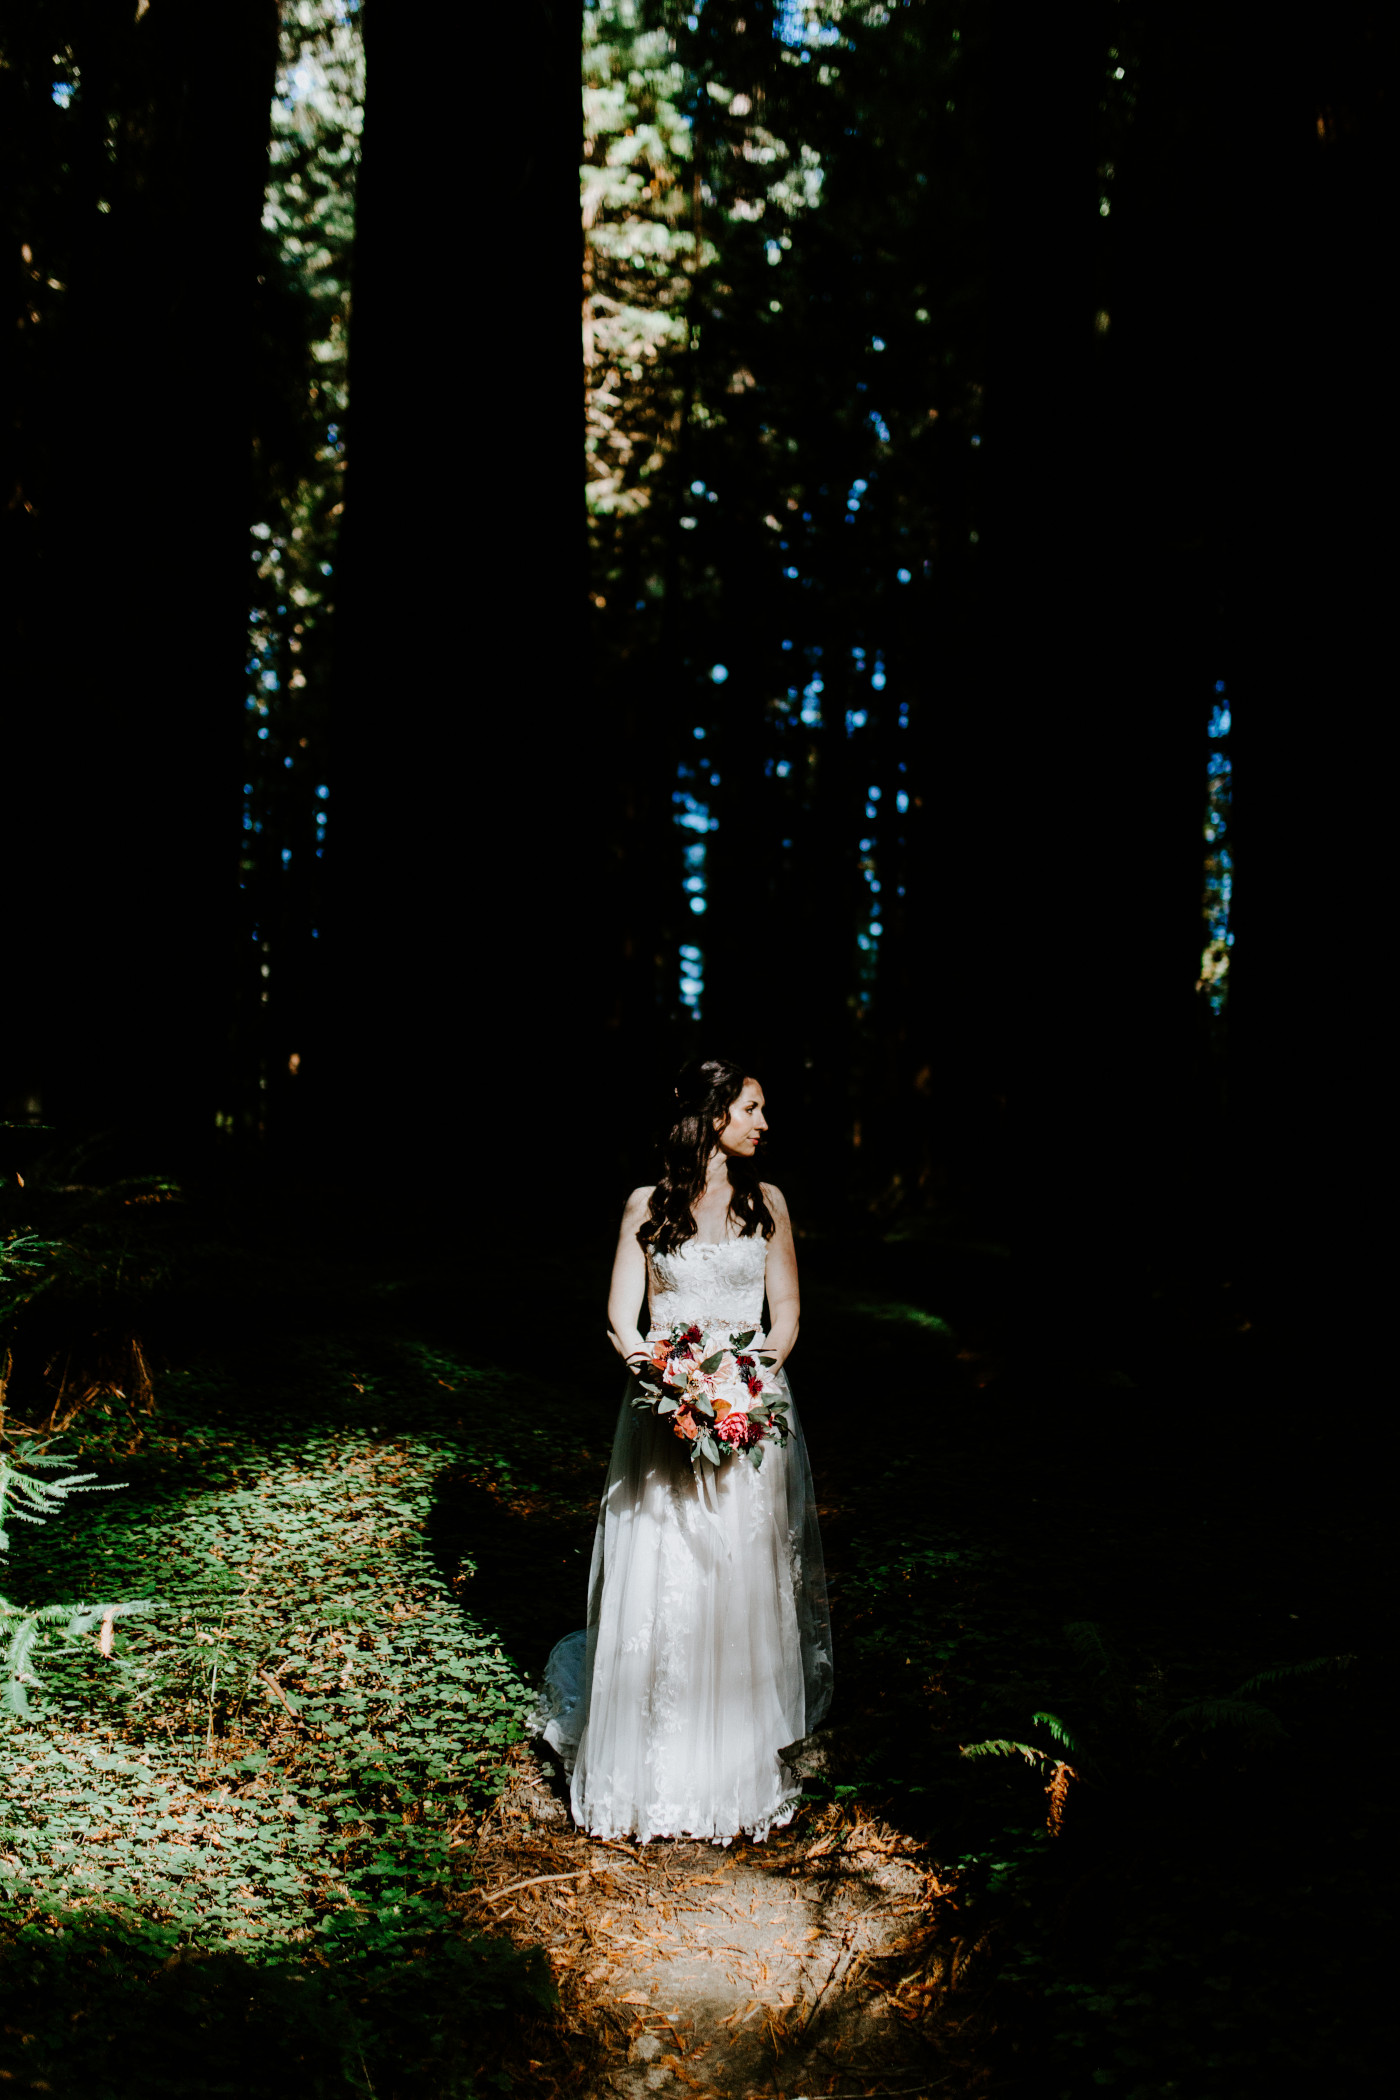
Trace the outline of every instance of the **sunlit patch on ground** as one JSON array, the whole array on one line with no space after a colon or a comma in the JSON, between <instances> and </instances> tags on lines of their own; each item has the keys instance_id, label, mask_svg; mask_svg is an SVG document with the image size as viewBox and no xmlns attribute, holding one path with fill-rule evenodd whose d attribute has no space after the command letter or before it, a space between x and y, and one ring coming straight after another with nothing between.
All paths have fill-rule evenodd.
<instances>
[{"instance_id":1,"label":"sunlit patch on ground","mask_svg":"<svg viewBox=\"0 0 1400 2100\"><path fill-rule=\"evenodd\" d=\"M544 1948L558 1982L572 2046L591 2060L599 2089L630 2095L667 2091L731 2095L930 2090L958 2064L953 2035L927 2019L930 1997L955 1979L958 1961L956 1897L925 1846L854 1811L811 1805L762 1845L598 1843L572 1827L557 1776L526 1751L511 1754L511 1779L483 1833L478 1858L482 1904L520 1944ZM975 2071L960 2090L979 2090Z\"/></svg>"},{"instance_id":2,"label":"sunlit patch on ground","mask_svg":"<svg viewBox=\"0 0 1400 2100\"><path fill-rule=\"evenodd\" d=\"M249 1943L325 1934L365 1914L424 1922L464 1877L470 1833L499 1753L517 1734L526 1691L495 1634L467 1617L429 1554L424 1533L434 1479L448 1455L431 1439L353 1431L332 1434L184 1439L169 1434L170 1490L104 1498L69 1520L69 1534L27 1538L11 1575L16 1587L154 1597L160 1607L151 1618L118 1622L115 1659L103 1660L95 1633L89 1653L38 1657L48 1701L33 1722L8 1729L3 1744L8 1813L0 1849L0 1904L31 1913L52 1907L111 1907L181 1924L203 1940Z\"/></svg>"}]
</instances>

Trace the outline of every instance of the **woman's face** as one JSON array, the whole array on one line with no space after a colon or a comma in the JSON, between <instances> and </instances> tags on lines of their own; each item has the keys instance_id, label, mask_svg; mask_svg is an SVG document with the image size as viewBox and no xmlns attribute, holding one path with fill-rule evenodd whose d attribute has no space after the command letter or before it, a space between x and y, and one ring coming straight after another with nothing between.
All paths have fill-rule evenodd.
<instances>
[{"instance_id":1,"label":"woman's face","mask_svg":"<svg viewBox=\"0 0 1400 2100\"><path fill-rule=\"evenodd\" d=\"M742 1159L752 1158L757 1150L761 1136L768 1128L764 1114L764 1097L761 1087L753 1079L746 1079L739 1095L729 1109L727 1124L717 1130L717 1146L725 1155Z\"/></svg>"}]
</instances>

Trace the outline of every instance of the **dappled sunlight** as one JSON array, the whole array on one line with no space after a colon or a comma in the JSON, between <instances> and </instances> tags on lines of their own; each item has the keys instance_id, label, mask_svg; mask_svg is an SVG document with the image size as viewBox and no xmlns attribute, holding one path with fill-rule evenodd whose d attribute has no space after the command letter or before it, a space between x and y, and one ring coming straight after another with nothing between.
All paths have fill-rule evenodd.
<instances>
[{"instance_id":1,"label":"dappled sunlight","mask_svg":"<svg viewBox=\"0 0 1400 2100\"><path fill-rule=\"evenodd\" d=\"M957 1877L939 1868L928 1845L860 1812L810 1799L790 1826L757 1845L739 1839L729 1850L691 1842L601 1843L574 1829L565 1809L562 1781L525 1750L512 1753L509 1782L478 1851L482 1907L523 1947L544 1948L562 1994L565 2052L586 2052L591 2078L627 2095L658 2091L825 2093L849 2077L914 2093L921 2074L934 2086L956 2070L963 2093L982 2091L983 2079L958 2046L958 2019L942 2020L943 1997L966 1981L972 1955L955 1905ZM563 2061L536 2064L542 2090L564 2075Z\"/></svg>"},{"instance_id":2,"label":"dappled sunlight","mask_svg":"<svg viewBox=\"0 0 1400 2100\"><path fill-rule=\"evenodd\" d=\"M118 1904L240 1945L328 1934L384 1901L402 1913L439 1908L466 1862L457 1840L471 1825L475 1789L517 1727L524 1690L492 1630L465 1616L431 1558L424 1532L433 1483L449 1456L433 1440L352 1429L270 1436L186 1434L163 1425L146 1457L144 1493L106 1496L68 1540L28 1539L16 1575L59 1562L74 1584L98 1569L108 1591L156 1596L159 1606L144 1622L119 1621L110 1662L96 1633L86 1648L43 1658L53 1707L16 1739L24 1748L10 1775L46 1813L9 1833L0 1870L10 1897L35 1910Z\"/></svg>"}]
</instances>

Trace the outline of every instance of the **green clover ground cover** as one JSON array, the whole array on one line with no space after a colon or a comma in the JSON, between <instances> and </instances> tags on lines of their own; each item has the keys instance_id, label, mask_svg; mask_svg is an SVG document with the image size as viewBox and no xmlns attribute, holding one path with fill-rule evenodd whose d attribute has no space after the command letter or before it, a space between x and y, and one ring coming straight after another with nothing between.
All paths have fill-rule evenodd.
<instances>
[{"instance_id":1,"label":"green clover ground cover","mask_svg":"<svg viewBox=\"0 0 1400 2100\"><path fill-rule=\"evenodd\" d=\"M161 1424L113 1474L132 1483L16 1540L8 1584L17 1596L153 1598L152 1614L116 1622L108 1658L98 1630L75 1651L54 1635L38 1655L34 1719L9 1723L0 1739L0 1938L13 1960L30 1963L27 2005L41 2004L63 1938L69 1955L102 1942L101 1971L115 1991L123 1960L143 1980L163 1961L237 1957L236 1993L264 2003L275 1967L302 2041L318 2030L303 1985L309 1962L331 2055L306 2090L471 2091L471 2065L445 2063L441 2036L401 2035L373 2077L365 2058L394 2026L381 2004L361 2035L349 1999L408 1989L422 2008L439 1997L444 1962L453 2003L472 2012L549 2003L549 1983L507 1948L472 1933L471 1832L497 1786L502 1752L522 1735L528 1691L493 1631L464 1608L432 1553L427 1528L436 1477L449 1465L516 1492L546 1396L481 1413L496 1422L496 1443L480 1444L453 1419L472 1375L459 1364L407 1346L385 1375L344 1379L344 1424L241 1412L234 1402L211 1407L211 1380L173 1377L163 1391ZM4 2049L29 2070L74 2071L73 2046L9 2031ZM88 2093L167 2090L101 2064L101 2048L82 2074ZM409 1414L415 1429L389 1432L379 1426ZM272 2007L272 2031L283 2032L291 2012ZM168 2089L192 2091L187 2063ZM414 2084L414 2048L426 2066Z\"/></svg>"}]
</instances>

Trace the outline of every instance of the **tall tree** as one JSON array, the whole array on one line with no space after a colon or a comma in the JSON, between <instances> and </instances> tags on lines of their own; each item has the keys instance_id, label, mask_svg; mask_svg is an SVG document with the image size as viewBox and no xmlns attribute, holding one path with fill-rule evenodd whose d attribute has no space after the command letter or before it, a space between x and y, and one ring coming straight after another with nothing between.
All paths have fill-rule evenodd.
<instances>
[{"instance_id":1,"label":"tall tree","mask_svg":"<svg viewBox=\"0 0 1400 2100\"><path fill-rule=\"evenodd\" d=\"M188 0L153 0L134 8L24 0L6 13L0 84L18 309L8 337L16 412L8 424L6 606L18 672L12 726L6 889L11 925L5 1054L9 1105L33 1101L66 1131L126 1130L164 1155L190 1157L210 1138L227 1083L235 890L251 414L248 383L277 22L274 0L224 15Z\"/></svg>"},{"instance_id":2,"label":"tall tree","mask_svg":"<svg viewBox=\"0 0 1400 2100\"><path fill-rule=\"evenodd\" d=\"M335 1170L460 1202L453 1176L470 1171L483 1201L534 1200L535 1178L562 1144L585 1144L592 1094L578 1081L576 1041L587 1040L599 827L594 783L608 771L581 697L577 642L583 591L581 514L575 468L579 429L578 18L544 3L471 25L460 11L438 24L428 73L419 19L378 0L364 7L367 83L352 309L346 508L340 560L328 865L331 991L319 1051L322 1137ZM516 78L528 50L526 100L487 99L467 131L439 104L437 82ZM508 203L486 181L495 169L510 170Z\"/></svg>"}]
</instances>

